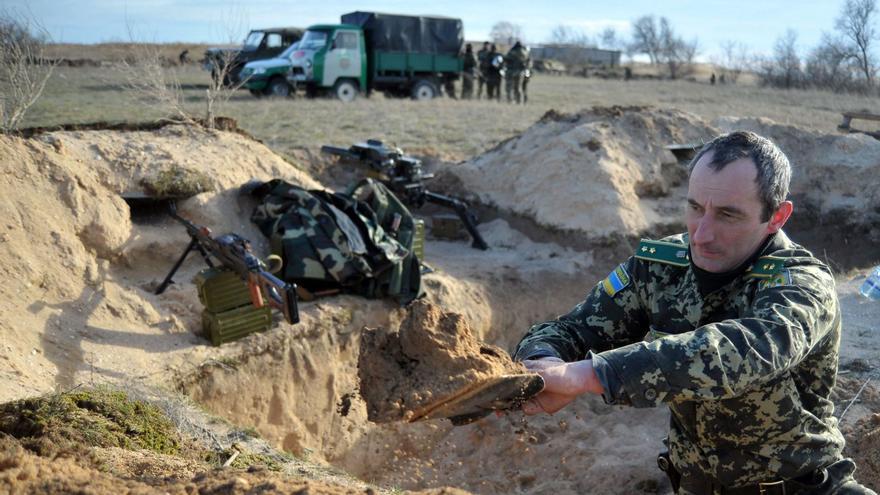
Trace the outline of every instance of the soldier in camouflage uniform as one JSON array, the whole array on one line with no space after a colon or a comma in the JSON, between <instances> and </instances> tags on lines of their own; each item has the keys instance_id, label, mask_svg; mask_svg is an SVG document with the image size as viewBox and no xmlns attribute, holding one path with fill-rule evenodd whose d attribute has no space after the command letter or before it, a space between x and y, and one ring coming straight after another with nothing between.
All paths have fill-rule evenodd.
<instances>
[{"instance_id":1,"label":"soldier in camouflage uniform","mask_svg":"<svg viewBox=\"0 0 880 495\"><path fill-rule=\"evenodd\" d=\"M529 54L527 49L517 40L513 46L504 57L505 67L506 96L508 104L514 100L519 104L522 100L521 90L523 83L524 74L529 65Z\"/></svg>"},{"instance_id":2,"label":"soldier in camouflage uniform","mask_svg":"<svg viewBox=\"0 0 880 495\"><path fill-rule=\"evenodd\" d=\"M477 94L476 98L479 99L482 97L484 84L486 83L486 77L490 63L489 58L490 50L490 46L489 42L484 42L483 46L477 53L477 79L478 83L477 88Z\"/></svg>"},{"instance_id":3,"label":"soldier in camouflage uniform","mask_svg":"<svg viewBox=\"0 0 880 495\"><path fill-rule=\"evenodd\" d=\"M462 91L461 95L462 99L471 99L473 95L473 84L477 69L477 59L473 52L471 44L467 44L463 59L462 82Z\"/></svg>"},{"instance_id":4,"label":"soldier in camouflage uniform","mask_svg":"<svg viewBox=\"0 0 880 495\"><path fill-rule=\"evenodd\" d=\"M792 212L792 202L786 201L791 173L787 158L772 142L753 133L737 132L719 137L705 146L692 161L686 219L688 232L656 241L643 240L634 255L614 269L571 312L555 320L533 326L517 346L516 358L545 377L545 390L522 407L527 414L554 413L583 393L602 394L607 403L646 408L666 404L671 410L668 452L657 459L678 493L687 494L874 494L853 479L854 463L841 455L844 444L829 396L836 379L841 331L840 311L831 270L780 230Z\"/></svg>"}]
</instances>

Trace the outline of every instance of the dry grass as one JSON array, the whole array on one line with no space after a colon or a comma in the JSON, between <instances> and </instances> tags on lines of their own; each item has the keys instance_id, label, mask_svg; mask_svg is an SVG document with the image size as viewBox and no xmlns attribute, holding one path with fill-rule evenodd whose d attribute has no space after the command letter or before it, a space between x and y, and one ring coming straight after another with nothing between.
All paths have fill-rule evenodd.
<instances>
[{"instance_id":1,"label":"dry grass","mask_svg":"<svg viewBox=\"0 0 880 495\"><path fill-rule=\"evenodd\" d=\"M880 104L873 98L816 91L786 91L746 85L712 86L706 83L681 81L620 81L537 75L531 82L529 105L520 106L484 101L454 101L446 99L424 102L373 97L346 104L327 99L256 100L245 91L239 91L217 113L236 118L241 126L282 154L304 148L314 151L322 144L346 145L368 137L382 138L415 153L435 155L452 160L464 159L479 153L524 130L550 109L569 112L596 105L651 105L675 108L694 113L709 120L722 116L762 117L825 132L834 132L842 111L863 109L880 112ZM143 121L167 116L169 111L123 89L123 76L111 66L98 67L60 67L50 81L43 97L32 109L23 126L39 126L100 121ZM167 68L180 80L187 110L196 116L203 116L205 110L204 95L211 76L195 65Z\"/></svg>"}]
</instances>

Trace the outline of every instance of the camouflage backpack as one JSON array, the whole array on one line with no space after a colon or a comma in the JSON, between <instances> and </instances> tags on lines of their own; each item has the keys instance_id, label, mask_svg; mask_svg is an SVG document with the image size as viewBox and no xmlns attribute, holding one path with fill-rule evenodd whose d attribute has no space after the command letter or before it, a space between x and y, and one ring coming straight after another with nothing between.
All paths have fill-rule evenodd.
<instances>
[{"instance_id":1,"label":"camouflage backpack","mask_svg":"<svg viewBox=\"0 0 880 495\"><path fill-rule=\"evenodd\" d=\"M304 189L276 178L256 188L250 193L263 201L253 211L252 220L269 239L273 253L281 256L284 262L281 277L313 292L336 289L373 298L391 296L405 304L421 295L420 262L412 252L413 230L413 217L398 199L379 182L365 181L343 193Z\"/></svg>"}]
</instances>

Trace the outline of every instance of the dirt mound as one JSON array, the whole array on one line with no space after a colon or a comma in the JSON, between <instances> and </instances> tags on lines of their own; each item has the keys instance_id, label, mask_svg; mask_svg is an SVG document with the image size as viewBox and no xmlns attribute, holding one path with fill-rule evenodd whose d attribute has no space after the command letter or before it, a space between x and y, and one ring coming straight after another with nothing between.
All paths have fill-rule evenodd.
<instances>
[{"instance_id":1,"label":"dirt mound","mask_svg":"<svg viewBox=\"0 0 880 495\"><path fill-rule=\"evenodd\" d=\"M136 204L128 204L121 195L143 196L145 186L169 171L190 171L206 178L210 191L177 203L182 215L219 233L234 231L253 241L261 256L268 251L259 231L247 220L253 205L236 194L237 187L250 179L284 178L309 188L321 185L277 156L261 144L240 134L206 130L200 127L173 125L149 131L68 131L43 133L29 140L0 134L0 239L0 317L0 338L4 347L0 401L75 386L78 373L86 371L103 379L152 374L157 364L147 365L153 352L166 352L163 365L173 363L175 352L193 346L191 329L198 329L198 304L194 292L171 289L159 298L150 293L188 242L184 229L164 215L165 208L140 213ZM183 282L202 266L197 259L186 264L177 279ZM165 342L156 335L173 335Z\"/></svg>"},{"instance_id":2,"label":"dirt mound","mask_svg":"<svg viewBox=\"0 0 880 495\"><path fill-rule=\"evenodd\" d=\"M380 329L367 330L363 333L358 363L359 390L366 403L369 421L377 422L407 421L418 415L425 406L447 399L472 385L497 376L525 372L524 368L511 360L505 351L497 347L483 344L476 340L463 316L455 313L443 313L439 307L426 302L415 302L397 332Z\"/></svg>"},{"instance_id":3,"label":"dirt mound","mask_svg":"<svg viewBox=\"0 0 880 495\"><path fill-rule=\"evenodd\" d=\"M633 236L664 223L679 222L680 205L677 198L672 204L660 200L685 179L687 171L664 146L675 143L699 143L712 138L718 132L698 117L681 111L640 107L596 107L576 114L549 113L519 136L452 170L482 202L516 213L532 217L540 224L560 229L585 231L596 237L620 235Z\"/></svg>"}]
</instances>

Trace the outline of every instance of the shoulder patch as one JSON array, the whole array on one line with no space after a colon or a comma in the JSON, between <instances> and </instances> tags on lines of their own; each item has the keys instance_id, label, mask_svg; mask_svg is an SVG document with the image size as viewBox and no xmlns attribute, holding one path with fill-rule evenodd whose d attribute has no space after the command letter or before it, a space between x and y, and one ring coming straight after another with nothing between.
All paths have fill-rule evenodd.
<instances>
[{"instance_id":1,"label":"shoulder patch","mask_svg":"<svg viewBox=\"0 0 880 495\"><path fill-rule=\"evenodd\" d=\"M760 290L788 285L791 285L792 281L790 272L788 269L784 269L770 277L761 279L758 283L758 290Z\"/></svg>"},{"instance_id":2,"label":"shoulder patch","mask_svg":"<svg viewBox=\"0 0 880 495\"><path fill-rule=\"evenodd\" d=\"M630 283L631 279L623 264L621 264L612 271L601 283L607 295L612 297Z\"/></svg>"},{"instance_id":3,"label":"shoulder patch","mask_svg":"<svg viewBox=\"0 0 880 495\"><path fill-rule=\"evenodd\" d=\"M636 251L635 257L643 260L659 262L681 267L687 267L689 264L689 253L687 244L681 244L663 241L657 241L642 239Z\"/></svg>"},{"instance_id":4,"label":"shoulder patch","mask_svg":"<svg viewBox=\"0 0 880 495\"><path fill-rule=\"evenodd\" d=\"M765 256L757 259L753 265L749 269L747 273L747 277L766 279L772 278L783 271L784 267L785 258L770 256Z\"/></svg>"}]
</instances>

